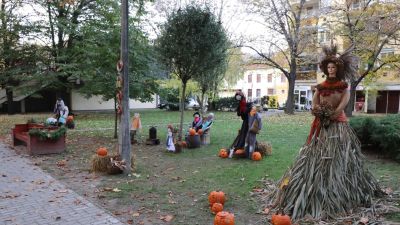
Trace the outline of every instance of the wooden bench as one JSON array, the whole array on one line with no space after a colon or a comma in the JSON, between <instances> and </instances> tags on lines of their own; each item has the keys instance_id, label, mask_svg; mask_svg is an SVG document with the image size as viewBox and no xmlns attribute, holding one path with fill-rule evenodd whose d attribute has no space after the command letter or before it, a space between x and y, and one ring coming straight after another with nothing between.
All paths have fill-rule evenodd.
<instances>
[{"instance_id":1,"label":"wooden bench","mask_svg":"<svg viewBox=\"0 0 400 225\"><path fill-rule=\"evenodd\" d=\"M56 140L47 139L42 141L39 137L29 135L29 130L34 128L39 129L58 129L58 127L45 127L44 125L34 124L36 125L30 124L16 124L14 128L13 127L11 132L12 138L12 142L13 146L20 145L25 145L29 154L31 155L38 154L45 154L60 153L65 151L65 134Z\"/></svg>"}]
</instances>

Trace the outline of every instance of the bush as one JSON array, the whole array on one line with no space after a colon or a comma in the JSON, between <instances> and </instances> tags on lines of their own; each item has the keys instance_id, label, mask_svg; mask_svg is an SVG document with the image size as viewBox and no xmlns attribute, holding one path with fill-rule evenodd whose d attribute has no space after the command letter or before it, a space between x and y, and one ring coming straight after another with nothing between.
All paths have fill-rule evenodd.
<instances>
[{"instance_id":1,"label":"bush","mask_svg":"<svg viewBox=\"0 0 400 225\"><path fill-rule=\"evenodd\" d=\"M363 146L370 146L374 147L375 151L379 152L400 161L400 115L391 115L378 119L374 119L370 117L355 117L350 120L350 124L355 131Z\"/></svg>"},{"instance_id":2,"label":"bush","mask_svg":"<svg viewBox=\"0 0 400 225\"><path fill-rule=\"evenodd\" d=\"M220 110L224 110L232 111L236 109L238 104L237 99L236 101L235 97L226 97L224 98L220 98L216 100L213 101L212 104L215 108L213 109Z\"/></svg>"}]
</instances>

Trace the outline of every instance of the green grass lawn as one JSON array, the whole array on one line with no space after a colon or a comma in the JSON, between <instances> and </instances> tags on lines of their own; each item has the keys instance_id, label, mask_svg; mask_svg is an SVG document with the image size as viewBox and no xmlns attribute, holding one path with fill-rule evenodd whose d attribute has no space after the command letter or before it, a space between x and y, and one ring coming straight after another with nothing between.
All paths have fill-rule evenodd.
<instances>
[{"instance_id":1,"label":"green grass lawn","mask_svg":"<svg viewBox=\"0 0 400 225\"><path fill-rule=\"evenodd\" d=\"M219 149L228 148L233 141L242 122L234 112L215 112L215 121L211 129L211 144L197 149L186 149L180 154L167 153L164 146L168 124L179 125L179 112L173 112L157 110L140 110L143 128L139 135L139 139L143 141L148 137L148 129L152 126L157 126L157 134L162 142L160 146L133 145L133 151L137 157L135 175L141 175L128 177L120 176L113 177L113 185L122 192L107 192L106 200L117 199L118 205L135 209L142 207L153 209L144 216L153 217L152 221L164 214L172 214L175 218L173 224L212 224L213 217L207 205L207 197L209 192L215 190L222 190L227 194L228 200L225 205L226 210L235 213L237 224L262 224L263 216L255 213L261 210L262 203L255 198L251 197L250 193L253 189L262 187L261 179L267 177L275 180L280 178L293 161L299 150L306 140L310 127L312 116L308 113L299 113L293 116L278 114L263 117L263 128L257 139L272 144L273 154L257 162L244 159L222 159L217 156ZM116 141L113 137L114 118L112 114L93 113L95 114L79 113L75 116L76 130L68 130L68 151L60 155L51 156L44 161L41 166L57 177L66 179L63 172L58 172L54 167L54 162L63 158L72 157L76 161L80 161L74 166L87 171L91 156L99 146L105 146L111 149L115 149ZM400 164L386 160L373 158L367 161L367 166L381 182L382 185L398 190L400 183ZM14 123L23 123L32 118L43 120L52 114L30 114L22 116L0 116L0 135L5 137ZM184 117L184 127L186 131L192 120L193 111L186 111ZM98 185L105 187L111 184L106 182ZM146 220L141 217L137 219Z\"/></svg>"}]
</instances>

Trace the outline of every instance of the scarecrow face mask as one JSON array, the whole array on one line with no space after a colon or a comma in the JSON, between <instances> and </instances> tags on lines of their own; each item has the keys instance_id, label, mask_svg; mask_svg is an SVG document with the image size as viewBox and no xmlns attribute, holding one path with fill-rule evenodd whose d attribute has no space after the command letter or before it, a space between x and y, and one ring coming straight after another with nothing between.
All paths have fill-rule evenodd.
<instances>
[{"instance_id":1,"label":"scarecrow face mask","mask_svg":"<svg viewBox=\"0 0 400 225\"><path fill-rule=\"evenodd\" d=\"M235 96L236 100L240 101L242 98L242 96L238 94Z\"/></svg>"}]
</instances>

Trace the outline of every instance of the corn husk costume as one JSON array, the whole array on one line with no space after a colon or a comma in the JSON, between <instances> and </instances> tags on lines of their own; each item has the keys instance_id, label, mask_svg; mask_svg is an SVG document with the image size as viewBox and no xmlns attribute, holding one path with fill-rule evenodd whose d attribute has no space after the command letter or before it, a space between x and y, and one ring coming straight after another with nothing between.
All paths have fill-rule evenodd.
<instances>
[{"instance_id":1,"label":"corn husk costume","mask_svg":"<svg viewBox=\"0 0 400 225\"><path fill-rule=\"evenodd\" d=\"M299 219L309 215L316 219L325 219L334 218L340 215L344 215L359 206L368 206L375 195L381 193L380 187L374 177L364 168L360 142L349 124L343 111L334 119L330 119L335 109L327 102L323 102L313 109L314 119L309 136L305 144L301 149L292 166L278 182L276 191L269 199L274 206L281 208L294 219ZM347 83L343 80L348 79L355 75L357 68L357 59L351 55L349 50L338 57L336 47L324 49L325 57L320 64L321 69L327 75L326 69L327 63L335 63L337 70L337 79L328 79L316 87L320 96L327 96L347 91Z\"/></svg>"}]
</instances>

